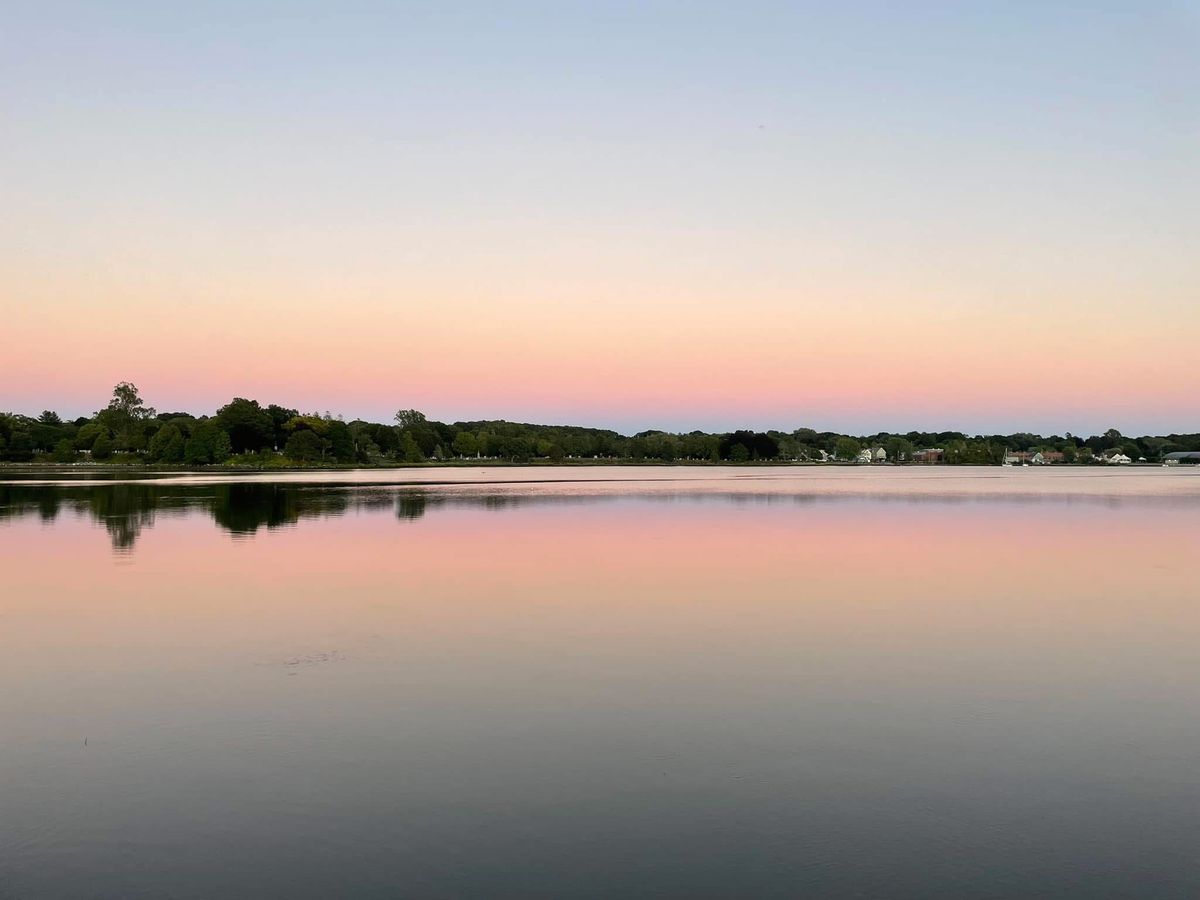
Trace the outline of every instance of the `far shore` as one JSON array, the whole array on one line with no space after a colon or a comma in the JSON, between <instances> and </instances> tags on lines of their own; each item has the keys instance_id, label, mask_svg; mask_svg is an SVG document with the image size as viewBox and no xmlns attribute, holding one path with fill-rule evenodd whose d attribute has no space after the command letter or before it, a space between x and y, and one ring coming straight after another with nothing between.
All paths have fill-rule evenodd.
<instances>
[{"instance_id":1,"label":"far shore","mask_svg":"<svg viewBox=\"0 0 1200 900\"><path fill-rule=\"evenodd\" d=\"M382 462L377 464L337 463L300 465L282 461L275 465L253 465L234 462L194 466L137 461L96 463L92 462L63 463L32 461L22 462L0 461L0 471L51 472L61 473L76 472L119 473L124 472L315 472L326 471L479 468L633 467L640 468L845 468L858 469L1003 468L997 464L965 463L924 463L902 462L859 463L854 461L763 460L741 461L679 460L578 459L517 461L493 459L452 460L413 462ZM1093 462L1089 463L1059 463L1011 467L1041 469L1098 469L1163 468L1164 464L1156 462L1135 462L1119 466Z\"/></svg>"}]
</instances>

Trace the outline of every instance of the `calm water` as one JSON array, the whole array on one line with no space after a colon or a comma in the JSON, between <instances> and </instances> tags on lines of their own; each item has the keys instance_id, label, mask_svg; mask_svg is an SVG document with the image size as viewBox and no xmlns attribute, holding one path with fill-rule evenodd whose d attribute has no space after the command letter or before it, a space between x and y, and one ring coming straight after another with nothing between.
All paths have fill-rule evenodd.
<instances>
[{"instance_id":1,"label":"calm water","mask_svg":"<svg viewBox=\"0 0 1200 900\"><path fill-rule=\"evenodd\" d=\"M1200 887L1200 471L1067 469L537 469L89 480L0 475L0 898L681 897L1195 898Z\"/></svg>"}]
</instances>

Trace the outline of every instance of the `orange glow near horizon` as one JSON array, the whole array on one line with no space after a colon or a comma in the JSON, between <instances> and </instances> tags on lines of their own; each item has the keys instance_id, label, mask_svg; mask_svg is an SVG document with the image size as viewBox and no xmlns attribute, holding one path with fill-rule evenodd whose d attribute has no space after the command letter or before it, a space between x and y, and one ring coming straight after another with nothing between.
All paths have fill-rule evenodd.
<instances>
[{"instance_id":1,"label":"orange glow near horizon","mask_svg":"<svg viewBox=\"0 0 1200 900\"><path fill-rule=\"evenodd\" d=\"M371 418L386 418L395 408L414 406L439 419L502 418L587 424L629 430L644 428L829 427L855 431L920 428L1007 431L1025 427L1086 433L1114 425L1129 433L1167 427L1187 431L1200 409L1188 372L1191 316L1148 312L1139 318L1100 310L1030 315L1029 310L980 312L947 304L918 306L902 296L882 306L778 300L757 305L708 298L701 302L608 304L600 294L563 305L450 299L420 303L345 303L330 291L290 301L191 305L182 300L156 307L153 297L99 300L80 310L47 297L8 320L5 380L0 387L0 407L35 413L45 406L78 416L103 406L110 384L127 379L136 383L156 408L210 412L233 396Z\"/></svg>"}]
</instances>

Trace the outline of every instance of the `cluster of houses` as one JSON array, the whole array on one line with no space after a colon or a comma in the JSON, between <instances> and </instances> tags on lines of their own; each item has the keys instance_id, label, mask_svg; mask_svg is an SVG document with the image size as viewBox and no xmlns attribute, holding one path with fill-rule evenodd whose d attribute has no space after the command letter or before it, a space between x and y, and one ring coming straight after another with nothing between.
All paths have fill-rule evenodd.
<instances>
[{"instance_id":1,"label":"cluster of houses","mask_svg":"<svg viewBox=\"0 0 1200 900\"><path fill-rule=\"evenodd\" d=\"M879 464L888 462L888 454L882 446L862 448L855 460L856 464ZM940 448L932 448L913 451L909 460L914 463L927 464L940 463L944 461L944 450Z\"/></svg>"},{"instance_id":2,"label":"cluster of houses","mask_svg":"<svg viewBox=\"0 0 1200 900\"><path fill-rule=\"evenodd\" d=\"M886 450L882 447L876 447L874 448L863 448L859 453L855 461L857 464L865 464L882 463L887 461L887 455Z\"/></svg>"},{"instance_id":3,"label":"cluster of houses","mask_svg":"<svg viewBox=\"0 0 1200 900\"><path fill-rule=\"evenodd\" d=\"M1052 450L1041 450L1029 451L1007 450L1003 460L1004 465L1051 465L1065 462L1064 452ZM944 462L945 452L943 448L928 448L914 451L911 455L910 461L917 464L936 464ZM878 464L887 462L888 456L884 448L879 446L861 449L855 461L859 464ZM1096 461L1110 465L1129 465L1135 461L1117 448L1100 453ZM1168 453L1164 458L1165 464L1174 465L1187 462L1200 462L1200 452L1192 453ZM1137 462L1146 462L1145 457L1139 457Z\"/></svg>"},{"instance_id":4,"label":"cluster of houses","mask_svg":"<svg viewBox=\"0 0 1200 900\"><path fill-rule=\"evenodd\" d=\"M1047 465L1060 464L1066 461L1064 453L1056 450L1032 450L1028 451L1006 450L1003 460L1004 465ZM937 464L945 462L945 451L941 448L927 448L913 451L907 458L902 454L895 462L906 461L916 464ZM859 465L882 464L889 462L888 452L881 445L861 449L853 461ZM1093 461L1109 465L1132 465L1135 460L1118 449L1110 449L1097 454ZM1200 451L1186 451L1165 454L1162 458L1163 465L1200 464ZM834 457L824 451L820 451L820 461L836 461ZM1146 463L1146 457L1140 457L1135 462Z\"/></svg>"},{"instance_id":5,"label":"cluster of houses","mask_svg":"<svg viewBox=\"0 0 1200 900\"><path fill-rule=\"evenodd\" d=\"M886 450L881 446L862 448L854 460L855 464L882 464L888 462L889 457ZM910 462L929 464L942 462L944 458L944 450L937 448L914 451L909 458ZM822 461L827 461L834 458L822 451ZM896 461L902 461L904 458L902 454Z\"/></svg>"},{"instance_id":6,"label":"cluster of houses","mask_svg":"<svg viewBox=\"0 0 1200 900\"><path fill-rule=\"evenodd\" d=\"M1018 451L1010 450L1005 453L1004 461L1005 465L1043 465L1060 463L1064 462L1064 454L1059 451L1046 450L1038 451ZM1101 453L1098 458L1100 462L1111 465L1128 465L1132 463L1133 459L1119 450L1113 449ZM1140 457L1138 462L1146 462L1144 457Z\"/></svg>"},{"instance_id":7,"label":"cluster of houses","mask_svg":"<svg viewBox=\"0 0 1200 900\"><path fill-rule=\"evenodd\" d=\"M1005 453L1004 463L1010 465L1040 465L1060 463L1064 462L1064 454L1060 451L1018 451L1010 450Z\"/></svg>"}]
</instances>

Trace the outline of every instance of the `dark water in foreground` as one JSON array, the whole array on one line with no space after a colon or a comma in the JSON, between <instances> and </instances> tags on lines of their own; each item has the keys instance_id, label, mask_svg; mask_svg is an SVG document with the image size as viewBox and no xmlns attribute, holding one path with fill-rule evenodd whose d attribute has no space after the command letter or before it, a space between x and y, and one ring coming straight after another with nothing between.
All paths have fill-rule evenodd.
<instances>
[{"instance_id":1,"label":"dark water in foreground","mask_svg":"<svg viewBox=\"0 0 1200 900\"><path fill-rule=\"evenodd\" d=\"M1200 471L994 470L565 470L563 483L489 483L560 476L552 469L88 482L0 480L0 898L657 897L1196 898L1200 883ZM451 477L468 485L385 483Z\"/></svg>"}]
</instances>

